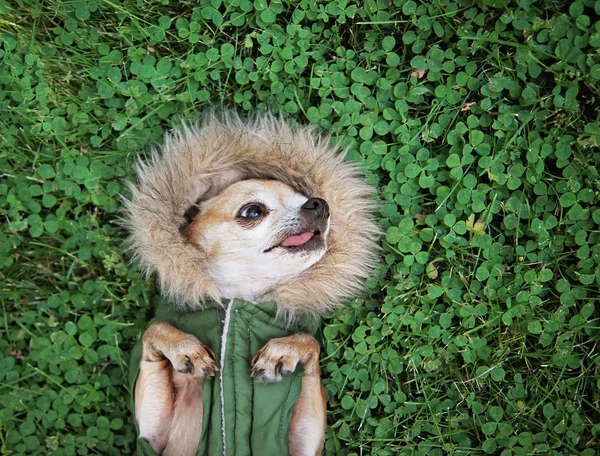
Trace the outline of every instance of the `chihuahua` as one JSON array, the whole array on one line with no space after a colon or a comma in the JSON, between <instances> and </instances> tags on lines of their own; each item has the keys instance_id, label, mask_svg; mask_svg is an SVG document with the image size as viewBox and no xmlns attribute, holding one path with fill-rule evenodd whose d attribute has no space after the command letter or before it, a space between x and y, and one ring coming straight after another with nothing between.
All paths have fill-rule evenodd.
<instances>
[{"instance_id":1,"label":"chihuahua","mask_svg":"<svg viewBox=\"0 0 600 456\"><path fill-rule=\"evenodd\" d=\"M329 206L322 198L307 198L281 182L270 180L249 179L232 184L217 195L201 204L195 217L183 233L189 242L204 252L209 260L210 273L223 298L239 298L255 303L279 282L298 275L319 261L326 252L329 229ZM168 455L194 455L199 441L202 415L201 388L197 381L213 376L218 369L212 351L194 336L183 332L164 322L155 322L143 334L143 355L135 391L136 415L141 437L146 438L157 453ZM325 397L320 378L319 345L311 335L298 333L283 338L273 339L257 352L251 363L251 376L266 383L281 381L282 375L291 374L299 363L303 367L302 390L294 408L289 428L290 455L319 455L323 444L325 427Z\"/></svg>"},{"instance_id":2,"label":"chihuahua","mask_svg":"<svg viewBox=\"0 0 600 456\"><path fill-rule=\"evenodd\" d=\"M291 127L287 122L266 114L244 121L232 112L219 117L209 115L201 126L185 126L166 136L164 145L136 167L138 182L130 184L131 200L125 202L132 254L147 274L156 274L165 301L158 307L157 316L132 352L130 380L134 394L134 408L143 450L150 454L176 455L217 454L269 454L314 455L322 451L326 421L325 393L320 379L319 345L313 337L317 327L308 323L358 294L377 263L377 243L380 231L373 217L373 188L365 182L356 166L344 160L343 153L308 127Z\"/></svg>"}]
</instances>

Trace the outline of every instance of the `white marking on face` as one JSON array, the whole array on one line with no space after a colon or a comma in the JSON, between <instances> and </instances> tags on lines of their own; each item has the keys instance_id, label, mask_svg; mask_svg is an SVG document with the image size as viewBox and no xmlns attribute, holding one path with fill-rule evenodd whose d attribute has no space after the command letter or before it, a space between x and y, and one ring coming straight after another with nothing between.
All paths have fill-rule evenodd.
<instances>
[{"instance_id":1,"label":"white marking on face","mask_svg":"<svg viewBox=\"0 0 600 456\"><path fill-rule=\"evenodd\" d=\"M301 208L309 199L279 181L251 179L237 182L227 187L214 197L201 202L198 215L184 231L184 235L206 253L212 277L219 288L223 297L254 301L279 282L298 275L321 259L327 250L327 237L329 230L329 217L315 217ZM314 235L296 238L296 243L311 238L302 245L287 247L280 245L284 240L308 232Z\"/></svg>"}]
</instances>

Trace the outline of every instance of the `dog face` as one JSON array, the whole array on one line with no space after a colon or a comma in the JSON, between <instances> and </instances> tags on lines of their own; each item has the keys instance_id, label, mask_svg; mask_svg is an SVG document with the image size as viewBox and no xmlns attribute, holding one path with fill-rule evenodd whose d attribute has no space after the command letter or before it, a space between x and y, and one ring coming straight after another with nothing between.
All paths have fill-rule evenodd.
<instances>
[{"instance_id":1,"label":"dog face","mask_svg":"<svg viewBox=\"0 0 600 456\"><path fill-rule=\"evenodd\" d=\"M280 281L296 276L320 260L327 250L327 238L329 231L329 207L323 199L309 198L296 192L290 187L278 181L270 180L251 179L237 182L227 187L215 196L201 203L198 214L183 233L186 238L206 253L212 277L224 298L240 298L254 302Z\"/></svg>"}]
</instances>

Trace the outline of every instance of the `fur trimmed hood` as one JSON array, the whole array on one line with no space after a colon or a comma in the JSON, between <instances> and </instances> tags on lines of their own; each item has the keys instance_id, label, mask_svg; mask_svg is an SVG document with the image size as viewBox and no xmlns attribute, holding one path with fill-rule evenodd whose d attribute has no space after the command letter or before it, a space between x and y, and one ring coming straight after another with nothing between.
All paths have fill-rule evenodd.
<instances>
[{"instance_id":1,"label":"fur trimmed hood","mask_svg":"<svg viewBox=\"0 0 600 456\"><path fill-rule=\"evenodd\" d=\"M186 223L185 213L188 209L217 194L220 190L237 181L250 178L278 179L306 196L323 198L329 203L331 224L327 251L321 260L294 279L281 282L262 297L259 301L276 301L280 312L292 317L299 314L321 314L340 306L344 300L356 296L377 261L377 242L379 229L371 215L375 206L374 189L365 183L355 165L344 161L339 149L306 127L294 129L282 120L269 115L262 115L250 121L242 121L236 114L228 114L220 117L210 115L199 126L184 126L165 138L163 146L137 165L137 183L130 183L131 200L125 201L126 223L131 233L130 248L146 275L156 274L163 294L176 303L192 309L200 308L205 299L220 300L216 286L209 274L208 260L204 253L181 234L181 229Z\"/></svg>"}]
</instances>

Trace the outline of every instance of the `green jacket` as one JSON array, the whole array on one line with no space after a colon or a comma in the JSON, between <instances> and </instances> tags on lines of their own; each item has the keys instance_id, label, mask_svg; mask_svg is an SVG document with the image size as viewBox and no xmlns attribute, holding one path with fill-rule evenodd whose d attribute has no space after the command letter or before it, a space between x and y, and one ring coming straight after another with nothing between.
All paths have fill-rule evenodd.
<instances>
[{"instance_id":1,"label":"green jacket","mask_svg":"<svg viewBox=\"0 0 600 456\"><path fill-rule=\"evenodd\" d=\"M214 351L219 369L214 378L202 381L204 411L202 437L196 454L210 456L289 455L288 430L294 405L300 394L301 388L302 369L298 368L293 374L284 377L281 382L266 384L254 380L250 375L252 358L269 340L301 332L315 335L319 320L303 321L291 327L275 319L276 303L254 304L239 300L233 300L224 308L213 303L198 311L181 311L174 306L162 305L158 308L155 321L166 321L182 331L192 334ZM131 403L133 408L135 385L142 353L141 340L133 349L130 366ZM145 439L139 438L137 455L156 455Z\"/></svg>"}]
</instances>

